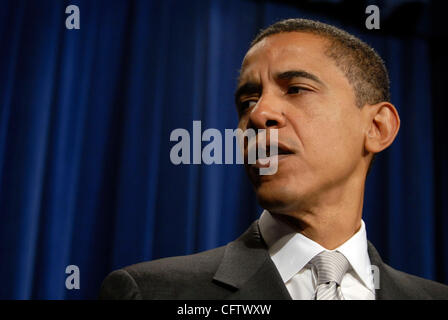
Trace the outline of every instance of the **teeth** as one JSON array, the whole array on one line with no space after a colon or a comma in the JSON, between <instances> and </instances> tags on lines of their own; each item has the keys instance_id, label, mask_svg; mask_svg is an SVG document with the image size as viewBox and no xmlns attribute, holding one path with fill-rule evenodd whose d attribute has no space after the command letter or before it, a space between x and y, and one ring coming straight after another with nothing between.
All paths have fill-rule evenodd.
<instances>
[{"instance_id":1,"label":"teeth","mask_svg":"<svg viewBox=\"0 0 448 320\"><path fill-rule=\"evenodd\" d=\"M277 149L278 150L271 150L273 151L269 150L269 151L264 150L265 158L276 156L280 155L278 154L283 154L282 151ZM262 158L258 153L257 155L257 159Z\"/></svg>"},{"instance_id":2,"label":"teeth","mask_svg":"<svg viewBox=\"0 0 448 320\"><path fill-rule=\"evenodd\" d=\"M257 159L268 159L268 158L276 156L275 154L270 155L268 152L267 154L263 156L259 155L257 155Z\"/></svg>"},{"instance_id":3,"label":"teeth","mask_svg":"<svg viewBox=\"0 0 448 320\"><path fill-rule=\"evenodd\" d=\"M264 158L259 158L258 161L260 164L265 165L271 162L272 161L276 161L277 157L278 156L268 156Z\"/></svg>"},{"instance_id":4,"label":"teeth","mask_svg":"<svg viewBox=\"0 0 448 320\"><path fill-rule=\"evenodd\" d=\"M249 147L248 154L250 154L255 151L255 158L256 160L261 159L268 159L266 158L287 154L291 153L287 151L279 148L280 147L275 148L271 145L269 145L265 148L259 149L257 151L256 145ZM259 154L264 154L264 156L263 156Z\"/></svg>"}]
</instances>

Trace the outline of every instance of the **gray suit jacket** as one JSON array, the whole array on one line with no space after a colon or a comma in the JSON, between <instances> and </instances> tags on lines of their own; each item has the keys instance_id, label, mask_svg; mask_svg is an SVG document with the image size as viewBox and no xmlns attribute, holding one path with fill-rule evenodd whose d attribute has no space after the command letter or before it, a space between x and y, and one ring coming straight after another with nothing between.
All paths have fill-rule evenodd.
<instances>
[{"instance_id":1,"label":"gray suit jacket","mask_svg":"<svg viewBox=\"0 0 448 320\"><path fill-rule=\"evenodd\" d=\"M225 246L192 255L173 257L132 265L110 273L103 282L100 293L99 299L206 299L210 300L233 299L243 299L247 300L262 299L270 299L275 300L291 298L273 262L270 257L265 244L260 234L257 220L241 237ZM369 241L368 250L372 265L378 266L380 277L380 289L376 290L376 299L448 299L448 286L401 272L394 269L384 263L373 245Z\"/></svg>"}]
</instances>

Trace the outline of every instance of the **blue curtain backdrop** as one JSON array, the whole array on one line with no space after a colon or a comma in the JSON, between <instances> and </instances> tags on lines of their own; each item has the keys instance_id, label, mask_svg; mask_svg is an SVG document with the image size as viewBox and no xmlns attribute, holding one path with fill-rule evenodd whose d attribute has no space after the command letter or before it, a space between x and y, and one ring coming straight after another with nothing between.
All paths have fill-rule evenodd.
<instances>
[{"instance_id":1,"label":"blue curtain backdrop","mask_svg":"<svg viewBox=\"0 0 448 320\"><path fill-rule=\"evenodd\" d=\"M379 157L368 179L364 215L369 239L376 245L386 262L409 273L448 283L448 260L447 151L445 126L447 107L445 80L448 72L442 11L431 2L387 1L377 2L305 1L301 4L291 1L114 1L0 1L0 299L96 299L102 279L112 270L134 263L168 256L188 254L226 244L242 233L261 212L241 165L173 165L170 160L170 132L179 127L192 132L192 120L202 120L202 130L236 128L237 116L233 103L233 94L239 67L250 41L259 29L282 18L295 17L314 18L337 25L359 36L379 51L390 70L393 103L397 106L402 120L401 130L392 147ZM365 7L372 3L380 6L381 30L365 29ZM71 4L79 5L80 30L65 29L65 7ZM76 264L80 271L80 290L66 290L65 267Z\"/></svg>"}]
</instances>

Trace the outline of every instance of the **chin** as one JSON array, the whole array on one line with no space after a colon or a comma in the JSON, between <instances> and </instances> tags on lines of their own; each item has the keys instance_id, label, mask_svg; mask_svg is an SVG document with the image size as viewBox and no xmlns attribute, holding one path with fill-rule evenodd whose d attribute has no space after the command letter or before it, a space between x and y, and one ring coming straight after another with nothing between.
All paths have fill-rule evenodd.
<instances>
[{"instance_id":1,"label":"chin","mask_svg":"<svg viewBox=\"0 0 448 320\"><path fill-rule=\"evenodd\" d=\"M282 213L286 213L294 210L302 205L316 186L315 179L308 173L300 173L297 167L285 165L284 161L278 168L277 174L269 175L259 175L257 171L251 166L246 167L248 175L254 187L259 204L265 209L273 212ZM295 171L295 175L290 173Z\"/></svg>"},{"instance_id":2,"label":"chin","mask_svg":"<svg viewBox=\"0 0 448 320\"><path fill-rule=\"evenodd\" d=\"M274 183L265 183L256 187L256 195L259 203L261 207L272 212L281 213L286 212L297 206L300 201L301 197L297 192L292 190L286 185L281 185L275 186Z\"/></svg>"}]
</instances>

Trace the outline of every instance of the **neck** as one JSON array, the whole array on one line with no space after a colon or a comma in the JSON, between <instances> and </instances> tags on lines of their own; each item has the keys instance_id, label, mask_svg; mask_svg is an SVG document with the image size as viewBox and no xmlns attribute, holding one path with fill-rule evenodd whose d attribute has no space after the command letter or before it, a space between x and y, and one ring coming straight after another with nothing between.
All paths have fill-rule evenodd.
<instances>
[{"instance_id":1,"label":"neck","mask_svg":"<svg viewBox=\"0 0 448 320\"><path fill-rule=\"evenodd\" d=\"M271 213L277 218L289 225L308 238L316 242L328 250L333 250L341 245L349 239L360 229L361 225L362 212L364 193L364 181L355 181L342 188L327 191L316 199L295 209L285 213Z\"/></svg>"}]
</instances>

